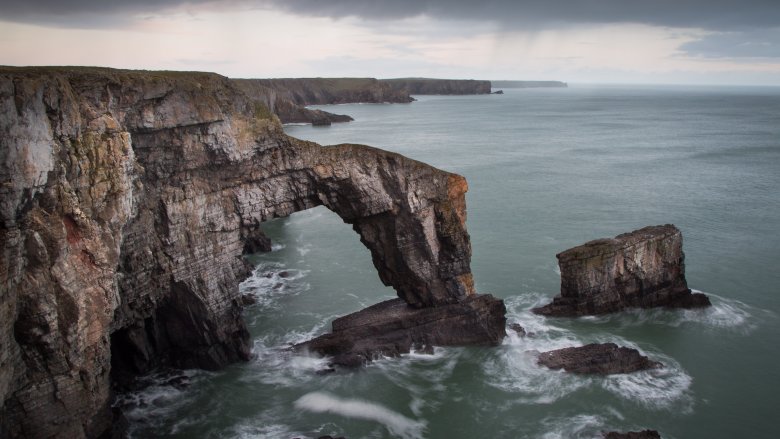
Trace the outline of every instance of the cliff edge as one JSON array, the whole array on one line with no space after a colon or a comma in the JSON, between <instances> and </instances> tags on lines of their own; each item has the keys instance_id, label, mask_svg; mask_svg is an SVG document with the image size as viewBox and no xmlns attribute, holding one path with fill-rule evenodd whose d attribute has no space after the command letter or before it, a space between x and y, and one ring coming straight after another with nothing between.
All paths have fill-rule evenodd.
<instances>
[{"instance_id":1,"label":"cliff edge","mask_svg":"<svg viewBox=\"0 0 780 439\"><path fill-rule=\"evenodd\" d=\"M466 227L465 178L398 155L362 145L321 146L286 136L279 122L262 102L249 97L230 79L211 73L126 71L97 68L0 68L0 239L3 243L0 264L0 437L96 437L111 429L110 385L159 366L216 368L249 358L249 336L242 318L238 284L249 273L241 253L261 238L259 223L323 204L352 226L369 249L382 282L393 287L409 309L441 307L472 300L475 295L470 266L471 249ZM503 319L503 303L494 299L490 308Z\"/></svg>"}]
</instances>

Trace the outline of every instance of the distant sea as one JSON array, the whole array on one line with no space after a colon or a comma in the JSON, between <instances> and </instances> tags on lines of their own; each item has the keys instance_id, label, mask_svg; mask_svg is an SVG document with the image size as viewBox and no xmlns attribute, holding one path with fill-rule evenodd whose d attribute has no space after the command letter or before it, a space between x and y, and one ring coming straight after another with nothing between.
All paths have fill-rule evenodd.
<instances>
[{"instance_id":1,"label":"distant sea","mask_svg":"<svg viewBox=\"0 0 780 439\"><path fill-rule=\"evenodd\" d=\"M354 117L354 122L327 127L287 126L289 135L325 144L362 143L390 150L465 176L469 183L467 224L473 247L472 267L478 291L505 298L509 322L521 323L531 335L522 339L513 333L497 348L436 348L433 355L415 354L375 362L362 370L319 375L325 360L289 354L284 348L329 330L332 319L394 296L394 291L382 285L357 234L332 213L321 207L268 223L265 228L275 243L273 252L250 257L258 268L240 288L259 297L259 303L244 310L254 339L255 359L220 372L184 371L192 384L178 389L164 384L166 377L150 376L147 390L122 396L134 437L241 438L310 438L328 434L349 438L599 438L602 431L656 429L664 439L777 438L780 385L780 88L744 87L601 86L572 85L568 88L505 89L503 95L420 96L412 104L361 104L317 107ZM530 308L547 302L559 291L560 277L554 254L596 238L612 237L647 225L673 223L683 231L688 285L711 296L714 306L705 310L636 310L604 317L549 319L530 314ZM606 377L581 377L537 367L534 353L591 342L611 342L635 348L666 366L659 370Z\"/></svg>"}]
</instances>

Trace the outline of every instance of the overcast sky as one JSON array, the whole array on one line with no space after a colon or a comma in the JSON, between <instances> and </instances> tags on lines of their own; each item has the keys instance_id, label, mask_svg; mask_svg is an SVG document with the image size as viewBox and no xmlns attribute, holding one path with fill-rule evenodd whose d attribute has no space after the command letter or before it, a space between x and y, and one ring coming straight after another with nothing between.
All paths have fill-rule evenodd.
<instances>
[{"instance_id":1,"label":"overcast sky","mask_svg":"<svg viewBox=\"0 0 780 439\"><path fill-rule=\"evenodd\" d=\"M406 0L384 1L358 0L124 0L0 0L0 65L96 65L125 68L213 71L233 77L370 76L383 78L413 76L490 79L542 79L598 83L675 83L780 85L780 0L755 1L693 0Z\"/></svg>"}]
</instances>

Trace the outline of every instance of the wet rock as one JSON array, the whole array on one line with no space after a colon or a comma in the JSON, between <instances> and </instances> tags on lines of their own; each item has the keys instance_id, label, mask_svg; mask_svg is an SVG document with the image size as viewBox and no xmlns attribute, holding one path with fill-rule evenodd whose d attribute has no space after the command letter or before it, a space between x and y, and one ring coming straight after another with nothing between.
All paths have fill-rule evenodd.
<instances>
[{"instance_id":1,"label":"wet rock","mask_svg":"<svg viewBox=\"0 0 780 439\"><path fill-rule=\"evenodd\" d=\"M505 308L503 302L490 295L476 295L457 303L435 307L415 308L399 299L382 302L347 316L334 320L331 333L294 346L296 350L313 352L332 357L333 364L345 367L358 367L381 356L396 356L407 353L415 346L430 347L431 354L434 346L493 345L498 345L505 336Z\"/></svg>"},{"instance_id":2,"label":"wet rock","mask_svg":"<svg viewBox=\"0 0 780 439\"><path fill-rule=\"evenodd\" d=\"M281 271L277 273L277 276L281 278L289 278L291 275L292 274L288 271Z\"/></svg>"},{"instance_id":3,"label":"wet rock","mask_svg":"<svg viewBox=\"0 0 780 439\"><path fill-rule=\"evenodd\" d=\"M591 344L579 347L572 347L541 353L537 360L539 364L555 370L563 369L568 372L579 374L594 374L603 375L628 373L662 367L661 363L649 360L646 356L641 355L636 349L620 347L613 343Z\"/></svg>"},{"instance_id":4,"label":"wet rock","mask_svg":"<svg viewBox=\"0 0 780 439\"><path fill-rule=\"evenodd\" d=\"M512 323L508 325L508 328L516 332L520 337L524 337L526 336L526 332L525 330L520 324L516 323Z\"/></svg>"},{"instance_id":5,"label":"wet rock","mask_svg":"<svg viewBox=\"0 0 780 439\"><path fill-rule=\"evenodd\" d=\"M606 439L660 439L661 437L657 431L653 430L642 430L644 431L632 432L627 432L623 433L617 432L607 432L602 435Z\"/></svg>"},{"instance_id":6,"label":"wet rock","mask_svg":"<svg viewBox=\"0 0 780 439\"><path fill-rule=\"evenodd\" d=\"M682 233L673 225L647 227L609 239L599 239L565 251L557 255L561 274L561 294L553 299L552 303L532 310L536 313L549 316L575 316L604 314L634 307L644 308L657 307L681 307L686 308L710 306L709 298L700 293L692 293L686 282L684 268L684 254L682 250Z\"/></svg>"},{"instance_id":7,"label":"wet rock","mask_svg":"<svg viewBox=\"0 0 780 439\"><path fill-rule=\"evenodd\" d=\"M252 305L257 303L257 298L252 294L242 294L241 297L241 302L243 306L247 306Z\"/></svg>"}]
</instances>

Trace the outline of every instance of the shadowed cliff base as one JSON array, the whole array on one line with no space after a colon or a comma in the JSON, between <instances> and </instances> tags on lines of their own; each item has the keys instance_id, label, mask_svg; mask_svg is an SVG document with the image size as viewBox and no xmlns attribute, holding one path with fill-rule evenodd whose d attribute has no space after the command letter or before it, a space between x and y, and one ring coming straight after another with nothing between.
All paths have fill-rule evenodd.
<instances>
[{"instance_id":1,"label":"shadowed cliff base","mask_svg":"<svg viewBox=\"0 0 780 439\"><path fill-rule=\"evenodd\" d=\"M480 314L468 308L490 296L475 296L470 266L471 249L466 227L465 178L398 155L362 145L322 146L288 137L267 106L244 93L232 80L210 73L125 71L100 68L1 68L0 73L0 179L0 240L6 243L0 256L0 402L0 430L8 437L96 437L111 428L110 384L161 366L215 369L249 358L249 335L241 315L242 300L237 285L249 272L241 254L265 243L258 228L262 222L323 204L352 226L369 249L382 282L393 287L413 317L440 308L482 325L503 319L503 302L493 298ZM483 343L484 339L466 325L447 344ZM488 334L492 344L503 336L503 330ZM438 330L427 321L421 332Z\"/></svg>"}]
</instances>

